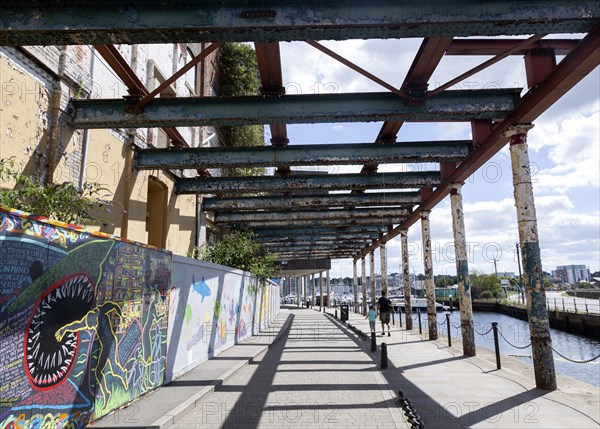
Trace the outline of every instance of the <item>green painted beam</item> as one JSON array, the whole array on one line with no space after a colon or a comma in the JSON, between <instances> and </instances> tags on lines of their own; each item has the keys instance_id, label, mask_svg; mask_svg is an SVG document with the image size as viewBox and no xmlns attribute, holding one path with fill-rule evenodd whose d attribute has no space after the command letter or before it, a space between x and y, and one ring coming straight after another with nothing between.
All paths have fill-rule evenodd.
<instances>
[{"instance_id":1,"label":"green painted beam","mask_svg":"<svg viewBox=\"0 0 600 429\"><path fill-rule=\"evenodd\" d=\"M324 227L302 228L291 225L289 227L283 228L255 228L253 231L258 238L265 237L298 236L323 236L345 234L351 235L368 234L379 234L387 231L387 226L373 225L375 226L354 226L346 225L339 228L329 227Z\"/></svg>"},{"instance_id":2,"label":"green painted beam","mask_svg":"<svg viewBox=\"0 0 600 429\"><path fill-rule=\"evenodd\" d=\"M300 190L348 190L389 189L435 187L440 183L440 173L436 171L427 171L423 172L384 173L364 174L348 174L324 175L312 174L282 177L278 176L229 177L211 178L179 179L175 185L175 193L180 194L224 194L232 192L280 192Z\"/></svg>"},{"instance_id":3,"label":"green painted beam","mask_svg":"<svg viewBox=\"0 0 600 429\"><path fill-rule=\"evenodd\" d=\"M249 96L243 97L217 97L155 98L139 113L132 113L127 110L135 104L135 100L125 99L83 100L71 99L68 109L69 123L76 129L97 128L125 128L245 125L252 124L356 122L367 122L393 120L412 121L470 121L476 119L502 119L509 115L515 107L521 90L517 88L503 89L461 90L445 91L430 98L421 104L408 104L395 94L386 92L374 93L287 95L276 97Z\"/></svg>"},{"instance_id":4,"label":"green painted beam","mask_svg":"<svg viewBox=\"0 0 600 429\"><path fill-rule=\"evenodd\" d=\"M439 37L485 35L515 35L545 33L585 33L599 17L598 2L591 0L531 0L518 2L462 0L445 1L393 2L382 0L371 0L367 2L351 2L339 0L313 2L299 1L218 1L214 0L165 2L147 1L127 2L106 0L101 4L79 1L32 2L23 0L0 3L0 45L131 44L224 41L269 41L370 39L368 38Z\"/></svg>"},{"instance_id":5,"label":"green painted beam","mask_svg":"<svg viewBox=\"0 0 600 429\"><path fill-rule=\"evenodd\" d=\"M360 143L356 144L325 144L224 148L218 147L196 148L140 149L136 151L135 164L137 169L143 170L154 169L196 169L248 167L323 165L347 165L371 163L448 162L460 162L467 156L472 143L469 139L458 141L440 141L406 142L391 144Z\"/></svg>"},{"instance_id":6,"label":"green painted beam","mask_svg":"<svg viewBox=\"0 0 600 429\"><path fill-rule=\"evenodd\" d=\"M273 196L253 197L204 198L202 202L202 211L216 211L221 212L250 210L248 211L265 210L297 209L299 207L308 208L349 207L396 206L405 206L409 207L420 203L421 199L419 192L407 191L403 192L390 192L366 193L357 195L347 194L337 194L306 196L274 197Z\"/></svg>"},{"instance_id":7,"label":"green painted beam","mask_svg":"<svg viewBox=\"0 0 600 429\"><path fill-rule=\"evenodd\" d=\"M307 211L303 210L287 211L260 212L226 213L218 213L214 218L215 223L266 222L284 220L290 222L294 222L299 220L338 219L378 218L387 217L407 217L412 211L408 209L388 208L362 208L350 210L340 209L335 209L316 211Z\"/></svg>"},{"instance_id":8,"label":"green painted beam","mask_svg":"<svg viewBox=\"0 0 600 429\"><path fill-rule=\"evenodd\" d=\"M290 221L286 220L268 221L255 221L235 223L233 222L227 225L236 229L253 229L262 227L275 228L298 227L304 228L319 227L337 227L345 225L356 226L360 225L367 226L384 226L401 223L406 218L402 217L387 217L377 218L374 217L370 218L359 218L337 219L299 220Z\"/></svg>"}]
</instances>

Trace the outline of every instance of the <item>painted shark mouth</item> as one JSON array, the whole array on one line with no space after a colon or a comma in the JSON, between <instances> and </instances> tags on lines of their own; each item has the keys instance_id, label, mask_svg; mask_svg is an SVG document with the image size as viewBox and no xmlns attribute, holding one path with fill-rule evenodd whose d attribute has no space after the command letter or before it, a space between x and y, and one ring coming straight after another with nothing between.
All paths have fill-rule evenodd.
<instances>
[{"instance_id":1,"label":"painted shark mouth","mask_svg":"<svg viewBox=\"0 0 600 429\"><path fill-rule=\"evenodd\" d=\"M91 277L85 273L75 273L62 278L51 286L38 301L30 317L24 340L25 368L28 379L34 387L41 390L57 386L65 380L73 367L79 342L79 332L66 332L61 341L57 340L55 335L58 330L67 324L80 319L91 309L94 296L94 288Z\"/></svg>"}]
</instances>

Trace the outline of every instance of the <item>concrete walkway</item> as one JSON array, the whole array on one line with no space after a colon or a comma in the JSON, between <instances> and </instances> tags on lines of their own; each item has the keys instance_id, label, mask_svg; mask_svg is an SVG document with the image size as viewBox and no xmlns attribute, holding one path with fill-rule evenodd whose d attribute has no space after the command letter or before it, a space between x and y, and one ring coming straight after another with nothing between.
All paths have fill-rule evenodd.
<instances>
[{"instance_id":1,"label":"concrete walkway","mask_svg":"<svg viewBox=\"0 0 600 429\"><path fill-rule=\"evenodd\" d=\"M557 376L559 389L552 392L536 389L532 367L512 357L502 356L502 370L496 370L495 354L484 349L477 349L477 357L463 358L461 342L453 341L453 347L448 347L446 336L436 341L428 341L428 331L419 336L418 325L411 333L402 329L397 324L392 327L391 337L381 337L381 324L377 326L378 351L371 353L376 361L380 360L379 342L386 342L388 351L388 369L381 371L391 388L396 391L401 390L414 404L426 428L600 428L600 391L595 386L567 377ZM348 323L365 332L369 332L368 323L363 317L351 313Z\"/></svg>"},{"instance_id":2,"label":"concrete walkway","mask_svg":"<svg viewBox=\"0 0 600 429\"><path fill-rule=\"evenodd\" d=\"M263 355L238 371L213 392L203 397L194 409L176 421L172 428L308 428L312 427L347 428L405 428L409 427L379 371L369 355L364 350L364 342L346 334L329 317L310 309L291 309L293 321L280 340Z\"/></svg>"},{"instance_id":3,"label":"concrete walkway","mask_svg":"<svg viewBox=\"0 0 600 429\"><path fill-rule=\"evenodd\" d=\"M420 337L417 326L411 333L401 329L397 320L390 337L377 335L378 351L370 352L370 340L363 340L345 324L312 309L283 309L271 328L261 336L234 347L198 367L169 385L94 423L91 427L209 428L376 427L386 428L409 427L396 399L399 389L413 403L426 428L600 428L600 393L596 387L567 377L557 376L559 390L551 392L535 389L533 368L517 359L502 355L502 370L497 370L493 353L479 348L477 357L463 358L459 341L448 347L446 338L427 342L427 331ZM351 313L349 323L365 332L369 331L367 322L362 316ZM388 369L379 370L381 341L388 345Z\"/></svg>"}]
</instances>

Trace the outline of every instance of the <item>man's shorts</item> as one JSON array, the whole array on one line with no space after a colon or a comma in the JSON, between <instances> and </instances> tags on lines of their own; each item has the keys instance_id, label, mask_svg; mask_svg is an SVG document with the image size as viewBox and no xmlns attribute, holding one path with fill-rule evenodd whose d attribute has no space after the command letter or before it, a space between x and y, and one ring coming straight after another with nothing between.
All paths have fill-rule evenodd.
<instances>
[{"instance_id":1,"label":"man's shorts","mask_svg":"<svg viewBox=\"0 0 600 429\"><path fill-rule=\"evenodd\" d=\"M386 313L380 313L380 320L382 323L389 324L390 322L390 313L388 312L384 312Z\"/></svg>"}]
</instances>

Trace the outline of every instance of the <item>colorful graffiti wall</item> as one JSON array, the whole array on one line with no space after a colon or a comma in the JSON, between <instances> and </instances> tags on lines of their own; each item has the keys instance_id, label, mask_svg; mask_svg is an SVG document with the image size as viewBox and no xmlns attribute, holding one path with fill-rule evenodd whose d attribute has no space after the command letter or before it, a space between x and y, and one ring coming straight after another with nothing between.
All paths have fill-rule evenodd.
<instances>
[{"instance_id":1,"label":"colorful graffiti wall","mask_svg":"<svg viewBox=\"0 0 600 429\"><path fill-rule=\"evenodd\" d=\"M172 255L167 252L81 230L75 227L16 212L0 210L0 351L0 428L57 427L84 427L89 421L100 417L164 383L166 361L168 298L171 276Z\"/></svg>"},{"instance_id":2,"label":"colorful graffiti wall","mask_svg":"<svg viewBox=\"0 0 600 429\"><path fill-rule=\"evenodd\" d=\"M270 323L279 312L279 288L275 285L269 284L260 286L254 277L241 271L209 263L174 255L170 299L168 334L168 353L166 377L167 383L228 348L256 334Z\"/></svg>"}]
</instances>

